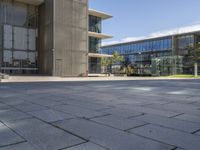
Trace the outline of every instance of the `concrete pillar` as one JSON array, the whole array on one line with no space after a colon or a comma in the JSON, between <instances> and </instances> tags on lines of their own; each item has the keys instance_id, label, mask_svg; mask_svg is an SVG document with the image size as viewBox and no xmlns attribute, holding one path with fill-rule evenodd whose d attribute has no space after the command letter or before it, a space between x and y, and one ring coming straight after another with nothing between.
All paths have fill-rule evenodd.
<instances>
[{"instance_id":1,"label":"concrete pillar","mask_svg":"<svg viewBox=\"0 0 200 150\"><path fill-rule=\"evenodd\" d=\"M198 77L198 63L195 63L194 66L194 73L195 77Z\"/></svg>"}]
</instances>

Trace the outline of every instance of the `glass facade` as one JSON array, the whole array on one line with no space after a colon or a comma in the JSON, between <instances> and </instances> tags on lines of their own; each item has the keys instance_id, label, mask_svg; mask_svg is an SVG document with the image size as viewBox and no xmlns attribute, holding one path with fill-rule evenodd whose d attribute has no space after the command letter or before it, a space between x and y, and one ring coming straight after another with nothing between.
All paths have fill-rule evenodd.
<instances>
[{"instance_id":1,"label":"glass facade","mask_svg":"<svg viewBox=\"0 0 200 150\"><path fill-rule=\"evenodd\" d=\"M200 41L200 33L195 33L197 34L188 34L184 35L176 36L163 37L155 39L149 39L142 41L126 43L118 44L110 46L106 46L99 50L99 53L107 54L111 54L115 51L124 56L124 61L123 63L127 64L127 63L132 65L133 66L138 70L138 74L152 74L152 64L153 60L158 60L155 58L159 58L160 62L163 66L161 66L165 69L160 69L166 73L159 73L162 75L167 74L166 67L167 69L165 61L166 62L169 60L171 64L176 64L176 66L182 67L182 69L178 69L177 74L181 72L187 74L191 74L193 71L193 63L190 57L190 50L194 48L195 44L196 43ZM175 58L179 58L181 57L181 63L183 63L178 65L175 63L171 63L174 62L180 62L179 59L175 61ZM173 71L167 71L171 73ZM177 56L178 57L173 57L173 56Z\"/></svg>"},{"instance_id":2,"label":"glass facade","mask_svg":"<svg viewBox=\"0 0 200 150\"><path fill-rule=\"evenodd\" d=\"M89 52L94 53L98 53L98 51L101 45L101 39L100 39L93 37L89 37Z\"/></svg>"},{"instance_id":3,"label":"glass facade","mask_svg":"<svg viewBox=\"0 0 200 150\"><path fill-rule=\"evenodd\" d=\"M101 72L101 58L95 58L91 57L90 59L89 57L89 73L92 74L100 74Z\"/></svg>"},{"instance_id":4,"label":"glass facade","mask_svg":"<svg viewBox=\"0 0 200 150\"><path fill-rule=\"evenodd\" d=\"M101 18L95 16L89 15L89 31L99 33L101 33L101 22L102 22Z\"/></svg>"},{"instance_id":5,"label":"glass facade","mask_svg":"<svg viewBox=\"0 0 200 150\"><path fill-rule=\"evenodd\" d=\"M101 27L102 19L98 17L90 15L89 16L89 31L97 33L101 33ZM89 60L89 73L92 74L97 74L101 73L101 58L90 57ZM98 53L101 45L101 39L99 38L93 37L89 37L88 44L89 49L89 53Z\"/></svg>"},{"instance_id":6,"label":"glass facade","mask_svg":"<svg viewBox=\"0 0 200 150\"><path fill-rule=\"evenodd\" d=\"M168 38L154 40L150 40L141 42L136 42L123 44L115 45L117 46L106 47L101 50L101 53L106 54L111 54L115 51L116 51L120 54L125 55L123 54L128 54L132 53L133 54L143 52L159 51L163 51L172 49L172 38L170 37L166 37Z\"/></svg>"},{"instance_id":7,"label":"glass facade","mask_svg":"<svg viewBox=\"0 0 200 150\"><path fill-rule=\"evenodd\" d=\"M0 35L3 40L1 47L2 59L2 72L5 72L10 74L15 73L36 73L37 71L37 40L38 18L38 8L34 6L25 4L10 0L1 0L0 3L0 27L2 31Z\"/></svg>"}]
</instances>

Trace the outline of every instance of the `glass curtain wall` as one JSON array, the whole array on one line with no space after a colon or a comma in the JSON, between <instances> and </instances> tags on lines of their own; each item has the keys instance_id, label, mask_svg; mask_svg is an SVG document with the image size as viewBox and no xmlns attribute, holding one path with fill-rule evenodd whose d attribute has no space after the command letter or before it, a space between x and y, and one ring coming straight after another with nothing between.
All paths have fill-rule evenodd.
<instances>
[{"instance_id":1,"label":"glass curtain wall","mask_svg":"<svg viewBox=\"0 0 200 150\"><path fill-rule=\"evenodd\" d=\"M99 58L91 58L93 57L89 58L89 73L94 74L100 74L101 72L101 59Z\"/></svg>"},{"instance_id":2,"label":"glass curtain wall","mask_svg":"<svg viewBox=\"0 0 200 150\"><path fill-rule=\"evenodd\" d=\"M160 51L171 50L172 48L172 38L170 37L166 37L168 38L160 39L150 40L141 42L131 43L124 44L108 47L103 48L101 51L103 53L107 54L111 54L115 51L116 51L120 54L131 54L143 52Z\"/></svg>"},{"instance_id":3,"label":"glass curtain wall","mask_svg":"<svg viewBox=\"0 0 200 150\"><path fill-rule=\"evenodd\" d=\"M118 45L105 48L104 48L99 52L106 54L111 54L115 51L124 56L124 58L128 58L129 62L135 69L138 75L139 74L146 75L150 75L151 73L151 60L156 57L162 57L171 56L172 54L172 37L164 37L166 38L155 39L138 42L129 43L125 44Z\"/></svg>"},{"instance_id":4,"label":"glass curtain wall","mask_svg":"<svg viewBox=\"0 0 200 150\"><path fill-rule=\"evenodd\" d=\"M102 22L101 18L94 16L89 15L89 31L99 33L101 33L101 25L102 27L101 23L102 25L101 21Z\"/></svg>"},{"instance_id":5,"label":"glass curtain wall","mask_svg":"<svg viewBox=\"0 0 200 150\"><path fill-rule=\"evenodd\" d=\"M183 72L183 57L181 56L172 56L168 57L160 57L152 59L152 61L151 74L155 76L161 76L159 75L164 76L169 75L182 74Z\"/></svg>"},{"instance_id":6,"label":"glass curtain wall","mask_svg":"<svg viewBox=\"0 0 200 150\"><path fill-rule=\"evenodd\" d=\"M101 44L101 39L100 39L93 37L89 37L89 52L92 53L98 53L99 48Z\"/></svg>"},{"instance_id":7,"label":"glass curtain wall","mask_svg":"<svg viewBox=\"0 0 200 150\"><path fill-rule=\"evenodd\" d=\"M89 19L89 31L99 33L101 33L101 29L102 19L98 17L94 16L91 16L90 14ZM92 74L97 74L101 73L101 62L100 64L101 59L100 58L96 58L92 57L90 58L89 59L89 73ZM101 45L101 39L100 39L93 37L89 37L89 53L96 53L100 52L98 51Z\"/></svg>"},{"instance_id":8,"label":"glass curtain wall","mask_svg":"<svg viewBox=\"0 0 200 150\"><path fill-rule=\"evenodd\" d=\"M183 73L186 74L193 74L193 62L191 58L191 51L194 47L195 41L195 36L193 35L185 35L177 37L177 43L176 54L180 55L178 56L183 56Z\"/></svg>"},{"instance_id":9,"label":"glass curtain wall","mask_svg":"<svg viewBox=\"0 0 200 150\"><path fill-rule=\"evenodd\" d=\"M2 47L2 66L1 71L4 72L11 74L14 73L36 73L37 71L37 45L36 47L37 39L38 17L38 8L34 6L25 4L23 3L16 2L12 0L0 0L0 25L3 32L0 36L1 36L3 40Z\"/></svg>"}]
</instances>

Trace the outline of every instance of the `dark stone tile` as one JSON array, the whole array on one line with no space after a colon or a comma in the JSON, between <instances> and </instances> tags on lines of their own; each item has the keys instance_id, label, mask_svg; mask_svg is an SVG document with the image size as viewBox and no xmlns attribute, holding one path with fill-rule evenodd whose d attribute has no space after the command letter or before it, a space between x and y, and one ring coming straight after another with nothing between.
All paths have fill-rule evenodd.
<instances>
[{"instance_id":1,"label":"dark stone tile","mask_svg":"<svg viewBox=\"0 0 200 150\"><path fill-rule=\"evenodd\" d=\"M13 144L14 144L25 141L24 139L15 133L10 129L6 126L4 124L0 123L0 147L7 146Z\"/></svg>"},{"instance_id":2,"label":"dark stone tile","mask_svg":"<svg viewBox=\"0 0 200 150\"><path fill-rule=\"evenodd\" d=\"M173 148L174 147L168 145L157 142L150 140L134 135L115 129L108 127L92 122L88 120L80 119L72 119L70 120L66 120L55 123L55 125L59 126L59 127L64 129L91 141L95 143L113 150L131 150L135 149L140 150L168 150Z\"/></svg>"},{"instance_id":3,"label":"dark stone tile","mask_svg":"<svg viewBox=\"0 0 200 150\"><path fill-rule=\"evenodd\" d=\"M105 113L99 112L89 109L87 109L75 106L69 105L58 105L60 106L55 106L54 109L60 111L70 114L74 116L87 118L91 118L99 116L105 115Z\"/></svg>"},{"instance_id":4,"label":"dark stone tile","mask_svg":"<svg viewBox=\"0 0 200 150\"><path fill-rule=\"evenodd\" d=\"M133 120L124 118L111 115L108 116L100 117L92 119L93 121L103 124L113 127L118 129L125 130L132 128L135 128L146 124L145 122L141 121Z\"/></svg>"},{"instance_id":5,"label":"dark stone tile","mask_svg":"<svg viewBox=\"0 0 200 150\"><path fill-rule=\"evenodd\" d=\"M0 121L5 122L17 120L28 118L32 117L24 113L14 109L10 109L8 110L0 110Z\"/></svg>"},{"instance_id":6,"label":"dark stone tile","mask_svg":"<svg viewBox=\"0 0 200 150\"><path fill-rule=\"evenodd\" d=\"M16 105L14 106L15 108L25 112L38 111L48 109L47 107L39 106L41 105L34 104L27 102L23 103L19 104L21 105Z\"/></svg>"},{"instance_id":7,"label":"dark stone tile","mask_svg":"<svg viewBox=\"0 0 200 150\"><path fill-rule=\"evenodd\" d=\"M80 145L65 149L63 150L109 150L98 145L94 144L90 142L86 143L84 143Z\"/></svg>"},{"instance_id":8,"label":"dark stone tile","mask_svg":"<svg viewBox=\"0 0 200 150\"><path fill-rule=\"evenodd\" d=\"M8 146L0 148L0 150L42 150L38 148L37 147L26 142L22 142L24 143L20 143Z\"/></svg>"},{"instance_id":9,"label":"dark stone tile","mask_svg":"<svg viewBox=\"0 0 200 150\"><path fill-rule=\"evenodd\" d=\"M160 105L153 105L147 106L155 109L170 111L172 112L176 112L183 113L193 115L198 115L199 117L200 113L200 110L199 112L198 107L189 105L190 104L186 104L172 103L168 103L170 104Z\"/></svg>"},{"instance_id":10,"label":"dark stone tile","mask_svg":"<svg viewBox=\"0 0 200 150\"><path fill-rule=\"evenodd\" d=\"M170 111L162 110L155 108L150 108L138 106L128 105L123 105L125 106L120 106L120 108L125 110L132 111L136 111L142 113L152 114L157 115L168 117L176 116L177 115L181 113L177 112L174 112Z\"/></svg>"},{"instance_id":11,"label":"dark stone tile","mask_svg":"<svg viewBox=\"0 0 200 150\"><path fill-rule=\"evenodd\" d=\"M198 124L199 123L194 123L190 122L177 119L164 117L160 116L152 115L149 114L141 116L134 118L135 119L141 121L142 121L153 124L158 125L169 128L182 131L191 133L199 129L200 129L200 123Z\"/></svg>"},{"instance_id":12,"label":"dark stone tile","mask_svg":"<svg viewBox=\"0 0 200 150\"><path fill-rule=\"evenodd\" d=\"M123 117L126 118L139 116L145 114L140 112L134 111L126 110L118 108L114 108L112 109L102 110L102 112L103 112L117 116Z\"/></svg>"},{"instance_id":13,"label":"dark stone tile","mask_svg":"<svg viewBox=\"0 0 200 150\"><path fill-rule=\"evenodd\" d=\"M66 148L72 146L85 142L85 141L77 137L52 126L35 119L25 119L27 120L15 121L9 124L9 126L19 134L25 138L30 144L35 145L39 148L45 150L54 150Z\"/></svg>"},{"instance_id":14,"label":"dark stone tile","mask_svg":"<svg viewBox=\"0 0 200 150\"><path fill-rule=\"evenodd\" d=\"M181 114L183 115L179 115L173 118L176 118L182 120L193 122L200 123L200 117L196 115L195 115Z\"/></svg>"},{"instance_id":15,"label":"dark stone tile","mask_svg":"<svg viewBox=\"0 0 200 150\"><path fill-rule=\"evenodd\" d=\"M153 125L148 125L130 130L131 133L139 135L158 141L179 147L184 149L193 150L199 150L200 144L200 138L199 136L179 131L166 128Z\"/></svg>"},{"instance_id":16,"label":"dark stone tile","mask_svg":"<svg viewBox=\"0 0 200 150\"><path fill-rule=\"evenodd\" d=\"M28 113L38 118L47 122L53 122L62 120L67 119L73 118L74 117L68 114L64 113L54 110L48 109L49 110L35 111L34 111Z\"/></svg>"}]
</instances>

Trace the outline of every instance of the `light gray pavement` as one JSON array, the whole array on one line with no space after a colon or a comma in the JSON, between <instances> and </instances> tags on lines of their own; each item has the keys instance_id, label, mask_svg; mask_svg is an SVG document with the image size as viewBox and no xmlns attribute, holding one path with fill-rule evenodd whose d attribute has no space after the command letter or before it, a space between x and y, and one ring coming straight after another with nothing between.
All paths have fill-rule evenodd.
<instances>
[{"instance_id":1,"label":"light gray pavement","mask_svg":"<svg viewBox=\"0 0 200 150\"><path fill-rule=\"evenodd\" d=\"M200 150L200 80L135 80L113 81L87 81L82 82L77 80L76 82L50 82L14 83L0 83L0 150Z\"/></svg>"}]
</instances>

